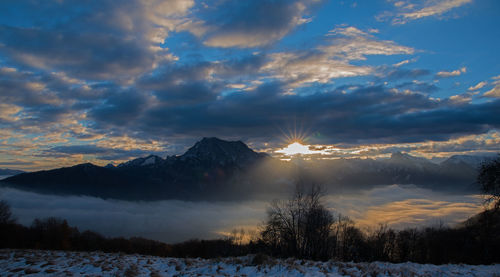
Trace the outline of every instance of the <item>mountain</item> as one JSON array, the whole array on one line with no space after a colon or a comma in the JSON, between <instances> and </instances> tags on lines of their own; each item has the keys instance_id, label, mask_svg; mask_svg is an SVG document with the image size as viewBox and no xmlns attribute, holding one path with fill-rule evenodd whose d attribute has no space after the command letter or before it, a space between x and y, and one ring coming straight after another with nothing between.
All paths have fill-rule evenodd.
<instances>
[{"instance_id":1,"label":"mountain","mask_svg":"<svg viewBox=\"0 0 500 277\"><path fill-rule=\"evenodd\" d=\"M155 155L148 155L150 156L138 158L118 165L117 167L122 169L138 167L152 167L161 166L165 160L160 157ZM109 164L105 167L111 168L115 167Z\"/></svg>"},{"instance_id":2,"label":"mountain","mask_svg":"<svg viewBox=\"0 0 500 277\"><path fill-rule=\"evenodd\" d=\"M193 200L226 200L249 199L257 195L270 198L290 189L297 180L322 184L331 192L350 190L368 189L378 185L399 184L411 184L426 188L453 192L476 191L475 179L477 175L478 165L488 158L468 156L453 156L438 164L425 159L398 152L394 153L387 159L348 159L326 160L305 160L299 163L286 162L275 159L264 153L255 152L241 141L227 141L216 138L203 138L181 155L163 158L154 155L138 158L115 166L112 164L102 167L87 163L69 167L29 173L24 173L2 180L2 185L47 193L83 195L131 200L153 200L170 199Z\"/></svg>"},{"instance_id":3,"label":"mountain","mask_svg":"<svg viewBox=\"0 0 500 277\"><path fill-rule=\"evenodd\" d=\"M420 157L415 157L408 154L399 152L391 153L391 157L385 162L401 167L414 168L414 167L422 169L431 168L435 166L435 164L424 158Z\"/></svg>"},{"instance_id":4,"label":"mountain","mask_svg":"<svg viewBox=\"0 0 500 277\"><path fill-rule=\"evenodd\" d=\"M231 165L231 164L244 165L250 164L260 159L268 156L267 154L255 152L242 142L240 141L226 141L213 137L211 138L204 138L198 142L179 158L183 160L195 159L203 163L212 164L220 166Z\"/></svg>"},{"instance_id":5,"label":"mountain","mask_svg":"<svg viewBox=\"0 0 500 277\"><path fill-rule=\"evenodd\" d=\"M362 189L372 187L376 185L399 184L411 184L426 188L456 192L460 192L464 191L473 192L477 191L477 187L475 183L479 164L489 159L488 157L466 156L462 156L458 157L454 156L438 164L434 163L427 159L419 157L415 157L405 153L396 152L392 154L390 158L386 159L345 159L314 161L301 164L308 173L315 177L318 183L326 184L336 190Z\"/></svg>"},{"instance_id":6,"label":"mountain","mask_svg":"<svg viewBox=\"0 0 500 277\"><path fill-rule=\"evenodd\" d=\"M89 163L63 168L22 174L8 178L2 181L5 185L47 193L86 195L108 198L135 200L183 199L190 200L221 199L232 199L238 194L244 197L261 185L249 180L247 173L255 166L262 163L269 158L267 154L255 152L240 141L226 141L215 138L203 138L181 156L170 156L165 159L154 155L136 159L114 166L110 164L104 167L97 166Z\"/></svg>"},{"instance_id":7,"label":"mountain","mask_svg":"<svg viewBox=\"0 0 500 277\"><path fill-rule=\"evenodd\" d=\"M454 166L462 164L472 167L479 167L482 163L493 159L495 157L491 156L481 156L461 155L453 155L441 163L442 166Z\"/></svg>"},{"instance_id":8,"label":"mountain","mask_svg":"<svg viewBox=\"0 0 500 277\"><path fill-rule=\"evenodd\" d=\"M5 169L0 169L0 175L6 176L7 175L16 175L22 173L24 173L24 171L18 170L16 170L4 168Z\"/></svg>"}]
</instances>

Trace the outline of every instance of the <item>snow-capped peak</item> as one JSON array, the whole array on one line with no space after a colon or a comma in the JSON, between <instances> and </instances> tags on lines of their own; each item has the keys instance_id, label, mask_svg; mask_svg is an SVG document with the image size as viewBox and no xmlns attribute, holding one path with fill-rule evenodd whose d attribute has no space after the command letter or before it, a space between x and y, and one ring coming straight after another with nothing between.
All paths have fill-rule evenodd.
<instances>
[{"instance_id":1,"label":"snow-capped peak","mask_svg":"<svg viewBox=\"0 0 500 277\"><path fill-rule=\"evenodd\" d=\"M148 155L150 156L138 158L118 165L120 168L132 166L147 166L154 165L164 160L162 158L155 155Z\"/></svg>"},{"instance_id":2,"label":"snow-capped peak","mask_svg":"<svg viewBox=\"0 0 500 277\"><path fill-rule=\"evenodd\" d=\"M255 152L242 142L240 141L226 141L214 137L210 138L204 138L198 142L185 153L181 157L181 159L192 158L205 161L215 162L221 164L235 163L252 161L263 156L263 154Z\"/></svg>"}]
</instances>

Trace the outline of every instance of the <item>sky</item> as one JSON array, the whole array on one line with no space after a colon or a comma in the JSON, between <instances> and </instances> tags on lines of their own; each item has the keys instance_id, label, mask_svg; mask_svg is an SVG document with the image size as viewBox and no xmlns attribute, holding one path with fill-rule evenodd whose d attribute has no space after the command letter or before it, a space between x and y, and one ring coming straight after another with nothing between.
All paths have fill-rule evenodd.
<instances>
[{"instance_id":1,"label":"sky","mask_svg":"<svg viewBox=\"0 0 500 277\"><path fill-rule=\"evenodd\" d=\"M243 141L254 149L278 155L280 150L296 140L327 157L384 157L397 150L428 158L441 158L456 154L482 154L500 152L500 2L496 0L356 1L279 0L247 1L134 0L66 1L6 0L0 2L0 167L28 170L47 169L87 162L103 165L112 162L116 163L152 153L162 156L180 154L203 136Z\"/></svg>"}]
</instances>

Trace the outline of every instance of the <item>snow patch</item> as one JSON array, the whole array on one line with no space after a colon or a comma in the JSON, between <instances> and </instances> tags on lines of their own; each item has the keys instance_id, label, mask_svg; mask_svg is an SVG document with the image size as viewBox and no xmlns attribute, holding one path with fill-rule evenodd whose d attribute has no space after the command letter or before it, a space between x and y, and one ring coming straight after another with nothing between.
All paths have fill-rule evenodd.
<instances>
[{"instance_id":1,"label":"snow patch","mask_svg":"<svg viewBox=\"0 0 500 277\"><path fill-rule=\"evenodd\" d=\"M156 163L156 158L155 156L151 156L145 160L141 165L144 166L154 164Z\"/></svg>"},{"instance_id":2,"label":"snow patch","mask_svg":"<svg viewBox=\"0 0 500 277\"><path fill-rule=\"evenodd\" d=\"M500 264L475 266L460 264L435 265L410 263L393 264L384 262L362 263L347 263L331 261L320 262L292 259L268 259L264 264L254 265L252 255L241 257L233 257L218 259L167 258L142 255L125 255L121 253L86 252L47 251L39 250L19 250L1 249L0 254L0 271L9 276L45 276L49 274L57 276L196 276L347 276L495 276L500 270Z\"/></svg>"}]
</instances>

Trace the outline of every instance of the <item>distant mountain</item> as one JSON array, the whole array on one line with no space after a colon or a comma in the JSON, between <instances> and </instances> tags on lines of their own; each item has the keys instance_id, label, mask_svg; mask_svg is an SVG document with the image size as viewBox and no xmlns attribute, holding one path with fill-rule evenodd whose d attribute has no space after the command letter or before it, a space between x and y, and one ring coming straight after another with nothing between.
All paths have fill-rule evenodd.
<instances>
[{"instance_id":1,"label":"distant mountain","mask_svg":"<svg viewBox=\"0 0 500 277\"><path fill-rule=\"evenodd\" d=\"M483 162L488 161L493 159L495 157L489 156L483 156L461 155L453 155L441 163L442 166L450 166L462 164L473 167L479 167Z\"/></svg>"},{"instance_id":2,"label":"distant mountain","mask_svg":"<svg viewBox=\"0 0 500 277\"><path fill-rule=\"evenodd\" d=\"M403 153L397 152L392 154L389 159L340 159L334 160L312 161L308 163L302 164L309 175L314 176L319 183L330 184L329 186L338 189L352 189L367 188L368 186L392 184L411 184L426 188L452 191L456 192L465 191L476 191L477 189L475 182L479 166L482 162L491 159L488 157L466 156L453 156L446 160L438 164L424 158L416 157Z\"/></svg>"},{"instance_id":3,"label":"distant mountain","mask_svg":"<svg viewBox=\"0 0 500 277\"><path fill-rule=\"evenodd\" d=\"M117 167L123 169L127 168L142 167L153 167L162 165L165 161L160 157L155 155L151 155L149 156L135 159L118 165ZM106 167L110 168L114 168L115 167L110 164L109 163Z\"/></svg>"},{"instance_id":4,"label":"distant mountain","mask_svg":"<svg viewBox=\"0 0 500 277\"><path fill-rule=\"evenodd\" d=\"M112 164L102 167L91 164L82 164L65 168L21 174L3 180L1 184L35 191L49 193L83 195L132 200L150 200L171 199L194 200L231 200L251 198L257 195L270 197L275 193L281 193L293 187L294 179L322 184L331 192L371 188L377 185L400 184L412 184L422 187L456 192L476 190L475 180L479 164L489 158L468 156L453 156L438 164L425 159L398 152L393 154L389 159L348 159L304 161L298 164L277 160L263 153L256 152L240 141L226 141L216 138L203 138L182 155L163 158L153 155L132 160L115 166Z\"/></svg>"},{"instance_id":5,"label":"distant mountain","mask_svg":"<svg viewBox=\"0 0 500 277\"><path fill-rule=\"evenodd\" d=\"M0 169L0 175L16 175L22 173L24 173L24 171L18 170L16 170L4 168L5 169Z\"/></svg>"}]
</instances>

